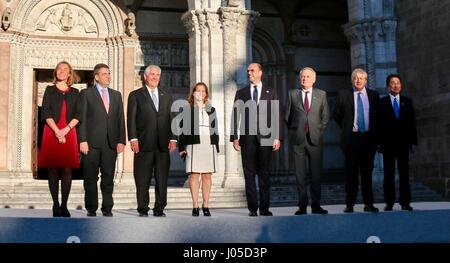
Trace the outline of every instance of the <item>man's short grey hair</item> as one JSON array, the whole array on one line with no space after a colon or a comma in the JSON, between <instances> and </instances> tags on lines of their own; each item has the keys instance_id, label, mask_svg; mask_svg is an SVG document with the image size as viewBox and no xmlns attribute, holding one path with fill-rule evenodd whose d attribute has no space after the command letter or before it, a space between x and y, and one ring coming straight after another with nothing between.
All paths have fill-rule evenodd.
<instances>
[{"instance_id":1,"label":"man's short grey hair","mask_svg":"<svg viewBox=\"0 0 450 263\"><path fill-rule=\"evenodd\" d=\"M314 69L310 67L305 67L301 69L299 73L299 77L301 75L303 71L308 70L314 73L313 74L316 78L316 73Z\"/></svg>"},{"instance_id":2,"label":"man's short grey hair","mask_svg":"<svg viewBox=\"0 0 450 263\"><path fill-rule=\"evenodd\" d=\"M152 68L156 68L159 72L160 75L162 71L160 67L156 65L150 65L146 67L144 71L144 75L147 75Z\"/></svg>"}]
</instances>

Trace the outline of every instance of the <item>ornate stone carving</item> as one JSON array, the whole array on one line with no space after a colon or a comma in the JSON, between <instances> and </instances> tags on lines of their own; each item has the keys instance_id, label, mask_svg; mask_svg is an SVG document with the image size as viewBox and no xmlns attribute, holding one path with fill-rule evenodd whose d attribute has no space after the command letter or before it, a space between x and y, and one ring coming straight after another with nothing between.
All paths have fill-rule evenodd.
<instances>
[{"instance_id":1,"label":"ornate stone carving","mask_svg":"<svg viewBox=\"0 0 450 263\"><path fill-rule=\"evenodd\" d=\"M228 2L227 6L230 7L239 7L241 1L239 0L229 0L226 2Z\"/></svg>"},{"instance_id":2,"label":"ornate stone carving","mask_svg":"<svg viewBox=\"0 0 450 263\"><path fill-rule=\"evenodd\" d=\"M198 32L199 32L199 24L198 19L196 15L194 10L191 11L182 16L181 20L182 20L187 32L189 34L189 38L190 37L194 35Z\"/></svg>"},{"instance_id":3,"label":"ornate stone carving","mask_svg":"<svg viewBox=\"0 0 450 263\"><path fill-rule=\"evenodd\" d=\"M11 22L12 11L11 10L8 6L3 12L2 17L2 27L6 32L10 26Z\"/></svg>"},{"instance_id":4,"label":"ornate stone carving","mask_svg":"<svg viewBox=\"0 0 450 263\"><path fill-rule=\"evenodd\" d=\"M78 6L70 4L58 4L46 10L39 16L36 26L36 32L39 32L47 34L65 35L69 34L73 36L97 36L98 30L94 18L85 10ZM75 18L74 14L78 14Z\"/></svg>"},{"instance_id":5,"label":"ornate stone carving","mask_svg":"<svg viewBox=\"0 0 450 263\"><path fill-rule=\"evenodd\" d=\"M221 24L219 19L219 15L217 13L213 13L210 12L206 13L206 23L212 35L213 34L220 34L221 32Z\"/></svg>"},{"instance_id":6,"label":"ornate stone carving","mask_svg":"<svg viewBox=\"0 0 450 263\"><path fill-rule=\"evenodd\" d=\"M129 36L136 36L136 30L135 32L136 26L136 21L135 16L133 12L129 12L131 13L128 13L128 17L125 21L125 33Z\"/></svg>"}]
</instances>

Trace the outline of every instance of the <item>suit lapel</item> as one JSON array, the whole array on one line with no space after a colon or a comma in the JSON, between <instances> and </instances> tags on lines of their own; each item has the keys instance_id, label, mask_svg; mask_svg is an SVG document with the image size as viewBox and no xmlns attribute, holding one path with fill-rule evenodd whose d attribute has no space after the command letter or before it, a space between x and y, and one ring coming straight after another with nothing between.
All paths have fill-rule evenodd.
<instances>
[{"instance_id":1,"label":"suit lapel","mask_svg":"<svg viewBox=\"0 0 450 263\"><path fill-rule=\"evenodd\" d=\"M352 89L348 94L347 99L350 100L350 103L347 103L347 105L351 105L352 118L354 119L355 117L355 109L354 94L353 87Z\"/></svg>"},{"instance_id":2,"label":"suit lapel","mask_svg":"<svg viewBox=\"0 0 450 263\"><path fill-rule=\"evenodd\" d=\"M165 96L163 91L159 88L158 89L158 99L159 105L158 112L159 112L165 107L162 107L163 103L165 99Z\"/></svg>"},{"instance_id":3,"label":"suit lapel","mask_svg":"<svg viewBox=\"0 0 450 263\"><path fill-rule=\"evenodd\" d=\"M101 105L101 107L106 115L107 114L108 114L104 106L102 97L101 96L99 93L99 92L96 86L93 86L92 89L93 94L97 101L98 101L98 105ZM111 94L109 93L109 94L110 100L109 104L111 105ZM108 89L108 93L109 91ZM111 107L110 105L110 109Z\"/></svg>"},{"instance_id":4,"label":"suit lapel","mask_svg":"<svg viewBox=\"0 0 450 263\"><path fill-rule=\"evenodd\" d=\"M261 89L261 94L260 99L259 101L263 100L267 100L267 98L268 98L270 94L270 90L268 89L263 85Z\"/></svg>"},{"instance_id":5,"label":"suit lapel","mask_svg":"<svg viewBox=\"0 0 450 263\"><path fill-rule=\"evenodd\" d=\"M251 85L248 86L248 87L244 89L242 101L243 99L244 103L250 100L252 100L251 93Z\"/></svg>"}]
</instances>

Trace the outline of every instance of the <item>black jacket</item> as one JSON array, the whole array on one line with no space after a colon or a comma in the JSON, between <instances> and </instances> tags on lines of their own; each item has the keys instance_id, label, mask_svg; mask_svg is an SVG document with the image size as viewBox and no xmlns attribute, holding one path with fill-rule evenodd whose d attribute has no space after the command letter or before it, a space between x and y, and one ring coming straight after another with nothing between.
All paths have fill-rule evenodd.
<instances>
[{"instance_id":1,"label":"black jacket","mask_svg":"<svg viewBox=\"0 0 450 263\"><path fill-rule=\"evenodd\" d=\"M80 119L77 109L79 97L79 91L75 88L71 88L69 92L65 93L60 92L55 85L47 87L44 93L42 104L41 117L41 121L45 122L47 118L52 118L57 124L60 118L60 117L63 100L66 99L66 119L68 124L74 118L78 120Z\"/></svg>"},{"instance_id":2,"label":"black jacket","mask_svg":"<svg viewBox=\"0 0 450 263\"><path fill-rule=\"evenodd\" d=\"M386 150L390 148L396 148L400 147L410 149L412 145L417 145L417 133L415 113L412 101L408 98L400 94L400 117L398 121L395 115L389 95L380 99L379 112L379 124L380 144L383 150Z\"/></svg>"},{"instance_id":3,"label":"black jacket","mask_svg":"<svg viewBox=\"0 0 450 263\"><path fill-rule=\"evenodd\" d=\"M188 107L183 107L183 110L179 113L178 117L182 117L181 118L180 126L181 130L178 137L179 141L179 152L185 151L187 145L200 144L199 126L198 117L197 119L199 107L186 106ZM207 104L205 110L209 116L209 122L210 140L211 144L216 146L217 152L219 152L219 139L217 119L215 108ZM187 125L184 120L190 121L190 124ZM183 132L183 127L185 130L189 130L189 132Z\"/></svg>"},{"instance_id":4,"label":"black jacket","mask_svg":"<svg viewBox=\"0 0 450 263\"><path fill-rule=\"evenodd\" d=\"M111 149L116 149L118 143L125 144L125 126L123 105L121 93L115 90L108 88L110 101L109 106L109 112L107 113L100 95L96 87L92 86L80 92L80 100L78 109L80 117L80 122L78 130L78 138L79 142L88 142L89 147L102 148L106 142Z\"/></svg>"},{"instance_id":5,"label":"black jacket","mask_svg":"<svg viewBox=\"0 0 450 263\"><path fill-rule=\"evenodd\" d=\"M354 110L354 98L353 89L346 89L344 90L340 90L339 89L334 113L334 117L337 123L341 129L341 145L342 149L347 149L350 143L350 138L353 131L353 125L355 113ZM368 98L370 106L369 119L369 125L370 143L371 143L370 147L374 150L378 144L378 114L379 96L378 92L370 89L366 88Z\"/></svg>"},{"instance_id":6,"label":"black jacket","mask_svg":"<svg viewBox=\"0 0 450 263\"><path fill-rule=\"evenodd\" d=\"M236 91L232 115L232 119L230 135L230 143L239 138L240 145L245 145L252 144L255 136L260 144L261 139L277 139L282 140L283 134L284 123L282 123L282 119L281 111L278 104L274 104L274 102L280 103L276 89L272 89L263 84L261 91L259 106L255 107L251 102L252 100L250 84ZM270 130L263 130L263 125L260 125L259 120L265 120L266 127ZM262 102L267 103L267 108L261 108ZM272 111L273 104L279 108ZM252 126L256 131L251 130Z\"/></svg>"},{"instance_id":7,"label":"black jacket","mask_svg":"<svg viewBox=\"0 0 450 263\"><path fill-rule=\"evenodd\" d=\"M128 98L127 117L128 139L138 139L140 151L154 151L158 149L162 152L167 152L170 139L171 140L177 140L176 136L173 135L171 128L172 119L175 117L175 113L171 109L173 101L171 94L159 88L158 89L159 108L157 112L146 86L139 89L135 90L130 93Z\"/></svg>"}]
</instances>

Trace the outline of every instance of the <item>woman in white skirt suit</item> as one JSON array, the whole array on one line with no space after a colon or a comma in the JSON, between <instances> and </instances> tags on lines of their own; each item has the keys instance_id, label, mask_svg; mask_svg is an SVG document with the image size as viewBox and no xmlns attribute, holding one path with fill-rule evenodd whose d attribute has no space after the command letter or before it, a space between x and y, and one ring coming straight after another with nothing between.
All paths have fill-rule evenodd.
<instances>
[{"instance_id":1,"label":"woman in white skirt suit","mask_svg":"<svg viewBox=\"0 0 450 263\"><path fill-rule=\"evenodd\" d=\"M208 205L209 197L212 183L211 176L217 169L217 155L219 151L219 141L217 121L215 108L210 105L209 100L209 91L207 85L202 82L198 82L191 90L188 97L188 101L189 105L183 108L180 125L181 131L178 136L180 156L185 159L186 165L186 171L189 175L189 182L193 204L192 216L199 216L199 206L198 202L199 188L199 179L201 175L201 184L203 201L202 206L203 216L211 216Z\"/></svg>"}]
</instances>

